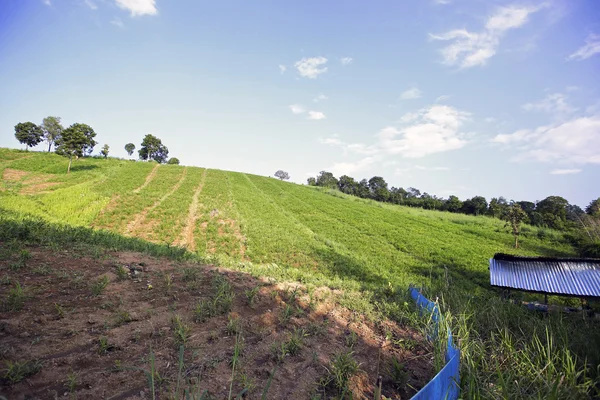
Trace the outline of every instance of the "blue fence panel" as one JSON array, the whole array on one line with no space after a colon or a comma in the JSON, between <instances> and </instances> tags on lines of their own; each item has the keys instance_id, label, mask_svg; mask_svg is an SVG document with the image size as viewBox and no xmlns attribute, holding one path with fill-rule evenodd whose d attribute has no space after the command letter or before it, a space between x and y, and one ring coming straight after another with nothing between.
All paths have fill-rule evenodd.
<instances>
[{"instance_id":1,"label":"blue fence panel","mask_svg":"<svg viewBox=\"0 0 600 400\"><path fill-rule=\"evenodd\" d=\"M431 381L412 397L413 400L434 400L439 399L456 400L459 396L459 372L460 352L458 348L454 345L451 331L449 329L447 335L446 364ZM433 338L437 337L441 315L438 306L423 296L418 289L411 287L410 292L411 296L415 301L421 312L426 312L431 315L432 329L431 334Z\"/></svg>"}]
</instances>

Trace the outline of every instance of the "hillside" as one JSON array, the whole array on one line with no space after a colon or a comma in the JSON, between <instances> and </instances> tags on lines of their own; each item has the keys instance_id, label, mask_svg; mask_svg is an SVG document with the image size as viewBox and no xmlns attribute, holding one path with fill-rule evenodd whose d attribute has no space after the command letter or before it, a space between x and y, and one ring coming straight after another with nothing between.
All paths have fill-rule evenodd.
<instances>
[{"instance_id":1,"label":"hillside","mask_svg":"<svg viewBox=\"0 0 600 400\"><path fill-rule=\"evenodd\" d=\"M446 314L446 320L461 344L461 389L466 398L586 397L594 390L600 347L599 329L594 321L557 315L543 320L519 307L502 301L489 285L488 260L496 252L530 255L573 255L573 249L559 232L523 226L519 250L513 248L514 239L503 221L483 216L477 217L384 204L344 195L339 192L293 184L255 175L210 169L112 159L86 158L75 161L70 174L66 174L68 160L53 154L0 149L0 223L3 229L0 240L13 240L59 248L82 244L117 250L133 250L161 256L226 267L257 278L273 278L279 282L299 282L309 291L327 287L335 304L375 322L388 317L402 326L422 327L406 300L406 288L411 284L423 286L431 299L438 299ZM435 347L431 356L436 359Z\"/></svg>"}]
</instances>

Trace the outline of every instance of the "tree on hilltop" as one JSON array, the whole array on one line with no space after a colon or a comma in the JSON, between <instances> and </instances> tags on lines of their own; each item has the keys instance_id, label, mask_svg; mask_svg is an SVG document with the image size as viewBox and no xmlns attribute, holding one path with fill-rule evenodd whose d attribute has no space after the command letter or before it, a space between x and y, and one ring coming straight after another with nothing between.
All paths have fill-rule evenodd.
<instances>
[{"instance_id":1,"label":"tree on hilltop","mask_svg":"<svg viewBox=\"0 0 600 400\"><path fill-rule=\"evenodd\" d=\"M100 152L101 155L106 159L108 157L109 151L109 146L106 144L105 144Z\"/></svg>"},{"instance_id":2,"label":"tree on hilltop","mask_svg":"<svg viewBox=\"0 0 600 400\"><path fill-rule=\"evenodd\" d=\"M40 143L43 139L43 132L41 128L32 122L26 122L24 123L18 123L15 127L15 136L17 140L21 143L26 145L26 152L30 146L31 147L35 146Z\"/></svg>"},{"instance_id":3,"label":"tree on hilltop","mask_svg":"<svg viewBox=\"0 0 600 400\"><path fill-rule=\"evenodd\" d=\"M289 174L286 172L282 170L278 170L274 175L276 177L280 179L281 180L289 180L290 178Z\"/></svg>"},{"instance_id":4,"label":"tree on hilltop","mask_svg":"<svg viewBox=\"0 0 600 400\"><path fill-rule=\"evenodd\" d=\"M58 139L61 135L64 129L64 128L61 124L61 117L47 116L49 117L44 118L40 126L43 132L44 139L48 142L48 152L50 152L53 144L55 144Z\"/></svg>"},{"instance_id":5,"label":"tree on hilltop","mask_svg":"<svg viewBox=\"0 0 600 400\"><path fill-rule=\"evenodd\" d=\"M179 165L180 164L180 160L178 158L174 157L173 157L168 160L167 164L175 165Z\"/></svg>"},{"instance_id":6,"label":"tree on hilltop","mask_svg":"<svg viewBox=\"0 0 600 400\"><path fill-rule=\"evenodd\" d=\"M600 198L598 198L594 200L586 207L586 213L591 216L598 217L600 217Z\"/></svg>"},{"instance_id":7,"label":"tree on hilltop","mask_svg":"<svg viewBox=\"0 0 600 400\"><path fill-rule=\"evenodd\" d=\"M75 123L63 131L61 137L57 140L55 153L69 158L69 161L67 173L70 173L71 166L73 157L81 157L91 152L96 143L93 138L97 135L92 128L85 124Z\"/></svg>"},{"instance_id":8,"label":"tree on hilltop","mask_svg":"<svg viewBox=\"0 0 600 400\"><path fill-rule=\"evenodd\" d=\"M518 239L520 232L521 223L528 218L527 215L518 204L514 203L507 208L507 210L502 217L506 222L506 226L510 225L512 229L512 232L515 238L515 248L518 248Z\"/></svg>"},{"instance_id":9,"label":"tree on hilltop","mask_svg":"<svg viewBox=\"0 0 600 400\"><path fill-rule=\"evenodd\" d=\"M141 148L138 152L140 160L153 160L159 163L165 163L167 160L169 151L167 147L163 145L160 139L148 133L144 138L141 144Z\"/></svg>"},{"instance_id":10,"label":"tree on hilltop","mask_svg":"<svg viewBox=\"0 0 600 400\"><path fill-rule=\"evenodd\" d=\"M124 147L129 156L131 156L135 150L135 145L133 143L129 143L124 146L126 147Z\"/></svg>"}]
</instances>

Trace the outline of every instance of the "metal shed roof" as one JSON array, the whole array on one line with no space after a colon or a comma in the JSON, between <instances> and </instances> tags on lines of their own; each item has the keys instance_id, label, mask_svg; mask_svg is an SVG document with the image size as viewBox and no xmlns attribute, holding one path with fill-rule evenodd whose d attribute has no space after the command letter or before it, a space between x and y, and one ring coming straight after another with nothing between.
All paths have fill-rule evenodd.
<instances>
[{"instance_id":1,"label":"metal shed roof","mask_svg":"<svg viewBox=\"0 0 600 400\"><path fill-rule=\"evenodd\" d=\"M491 285L501 287L553 294L583 297L600 297L600 259L566 258L531 257L521 257L502 254L496 254L490 261L490 277Z\"/></svg>"}]
</instances>

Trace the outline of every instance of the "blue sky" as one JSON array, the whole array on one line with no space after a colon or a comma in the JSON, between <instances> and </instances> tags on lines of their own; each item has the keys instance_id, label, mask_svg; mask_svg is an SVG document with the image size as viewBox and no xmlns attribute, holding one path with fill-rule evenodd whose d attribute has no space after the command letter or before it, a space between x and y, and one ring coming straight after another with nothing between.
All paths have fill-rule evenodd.
<instances>
[{"instance_id":1,"label":"blue sky","mask_svg":"<svg viewBox=\"0 0 600 400\"><path fill-rule=\"evenodd\" d=\"M21 147L14 137L14 124L26 121L40 122L47 115L61 116L65 126L80 121L95 128L100 144L109 144L113 156L126 157L123 146L130 141L138 145L148 132L160 137L173 155L184 164L270 175L280 168L289 172L293 181L302 183L323 169L359 179L382 175L391 186L413 187L445 198L451 194L464 198L477 195L532 201L558 194L583 207L600 194L600 2L593 0L506 1L460 0L387 1L222 1L218 2L161 0L2 0L0 8L0 147Z\"/></svg>"}]
</instances>

